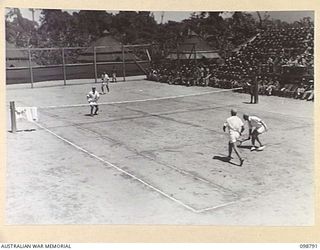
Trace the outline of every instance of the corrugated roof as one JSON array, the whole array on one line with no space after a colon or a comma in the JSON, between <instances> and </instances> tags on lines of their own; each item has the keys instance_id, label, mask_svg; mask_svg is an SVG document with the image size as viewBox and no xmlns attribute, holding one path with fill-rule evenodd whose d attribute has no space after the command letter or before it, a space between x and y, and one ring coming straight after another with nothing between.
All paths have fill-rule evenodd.
<instances>
[{"instance_id":1,"label":"corrugated roof","mask_svg":"<svg viewBox=\"0 0 320 250\"><path fill-rule=\"evenodd\" d=\"M113 53L103 53L105 54L99 53L97 52L96 58L97 62L106 62L123 61L123 56L121 51L121 53L117 52ZM93 53L89 54L84 54L79 56L78 59L79 62L93 62L94 58L93 57ZM127 61L131 61L138 60L140 59L131 53L125 53L125 60Z\"/></svg>"},{"instance_id":2,"label":"corrugated roof","mask_svg":"<svg viewBox=\"0 0 320 250\"><path fill-rule=\"evenodd\" d=\"M185 39L179 46L179 50L182 51L191 51L194 46L196 50L199 51L212 51L213 49L208 43L198 36L194 36L194 35Z\"/></svg>"},{"instance_id":3,"label":"corrugated roof","mask_svg":"<svg viewBox=\"0 0 320 250\"><path fill-rule=\"evenodd\" d=\"M97 61L99 62L112 61L121 61L123 60L122 51L122 43L117 40L113 37L109 35L105 35L105 36L100 38L92 43L89 48L84 51L78 58L79 63L80 62L93 62L94 47L102 46L106 46L102 48L96 48ZM127 49L125 49L125 59L128 60L138 60L140 59Z\"/></svg>"},{"instance_id":4,"label":"corrugated roof","mask_svg":"<svg viewBox=\"0 0 320 250\"><path fill-rule=\"evenodd\" d=\"M105 48L99 48L97 49L97 53L107 53L122 52L122 46L121 42L120 42L111 36L109 35L105 35L105 36L100 38L92 43L88 49L84 51L84 54L92 54L93 52L93 48L99 46L108 46Z\"/></svg>"},{"instance_id":5,"label":"corrugated roof","mask_svg":"<svg viewBox=\"0 0 320 250\"><path fill-rule=\"evenodd\" d=\"M189 36L180 43L177 49L172 51L171 52L167 57L167 59L169 59L176 60L178 56L177 55L177 51L179 51L179 58L182 59L194 59L196 55L196 59L201 59L205 58L210 59L216 59L220 58L220 56L217 51L212 48L208 43L195 33L193 32L189 32Z\"/></svg>"}]
</instances>

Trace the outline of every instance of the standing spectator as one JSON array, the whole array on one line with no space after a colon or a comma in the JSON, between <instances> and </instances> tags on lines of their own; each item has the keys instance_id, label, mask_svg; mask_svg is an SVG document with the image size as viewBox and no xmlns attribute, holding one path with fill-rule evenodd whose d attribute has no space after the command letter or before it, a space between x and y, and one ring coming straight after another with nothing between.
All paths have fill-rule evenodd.
<instances>
[{"instance_id":1,"label":"standing spectator","mask_svg":"<svg viewBox=\"0 0 320 250\"><path fill-rule=\"evenodd\" d=\"M117 82L117 75L116 68L117 67L113 66L112 71L112 82Z\"/></svg>"},{"instance_id":2,"label":"standing spectator","mask_svg":"<svg viewBox=\"0 0 320 250\"><path fill-rule=\"evenodd\" d=\"M257 80L257 77L254 82L253 89L254 103L257 104L258 104L259 88L259 84Z\"/></svg>"},{"instance_id":3,"label":"standing spectator","mask_svg":"<svg viewBox=\"0 0 320 250\"><path fill-rule=\"evenodd\" d=\"M246 81L245 85L249 92L250 96L250 103L252 104L254 100L254 86L252 81L251 79L247 81Z\"/></svg>"}]
</instances>

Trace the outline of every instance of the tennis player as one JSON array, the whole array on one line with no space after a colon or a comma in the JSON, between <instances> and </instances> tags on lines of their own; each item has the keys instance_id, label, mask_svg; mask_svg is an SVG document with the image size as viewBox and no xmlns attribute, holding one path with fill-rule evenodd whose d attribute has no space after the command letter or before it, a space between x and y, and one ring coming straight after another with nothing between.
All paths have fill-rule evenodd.
<instances>
[{"instance_id":1,"label":"tennis player","mask_svg":"<svg viewBox=\"0 0 320 250\"><path fill-rule=\"evenodd\" d=\"M223 126L223 129L224 133L227 127L228 129L229 134L228 153L228 158L231 159L232 150L234 150L238 157L240 161L240 166L242 166L244 161L240 154L236 144L237 140L240 138L241 134L244 130L244 124L241 119L237 116L237 110L232 108L231 113L231 117L227 118L227 119Z\"/></svg>"},{"instance_id":2,"label":"tennis player","mask_svg":"<svg viewBox=\"0 0 320 250\"><path fill-rule=\"evenodd\" d=\"M263 120L256 116L249 116L248 114L244 114L243 116L244 120L248 122L249 130L249 140L251 136L252 145L251 150L251 151L255 150L262 151L265 147L261 142L259 138L259 135L267 131L268 130L267 126ZM256 147L255 145L255 141L256 141L259 143L260 147Z\"/></svg>"},{"instance_id":3,"label":"tennis player","mask_svg":"<svg viewBox=\"0 0 320 250\"><path fill-rule=\"evenodd\" d=\"M91 110L90 114L91 116L99 114L98 113L98 109L99 111L97 100L98 102L99 97L100 97L98 92L96 91L96 87L93 86L91 91L87 94L87 98L89 105L90 103ZM93 113L94 108L95 108L95 112Z\"/></svg>"},{"instance_id":4,"label":"tennis player","mask_svg":"<svg viewBox=\"0 0 320 250\"><path fill-rule=\"evenodd\" d=\"M110 79L107 73L105 72L104 72L101 77L102 79L101 88L102 94L106 94L105 93L104 87L106 87L106 88L109 93L109 81Z\"/></svg>"}]
</instances>

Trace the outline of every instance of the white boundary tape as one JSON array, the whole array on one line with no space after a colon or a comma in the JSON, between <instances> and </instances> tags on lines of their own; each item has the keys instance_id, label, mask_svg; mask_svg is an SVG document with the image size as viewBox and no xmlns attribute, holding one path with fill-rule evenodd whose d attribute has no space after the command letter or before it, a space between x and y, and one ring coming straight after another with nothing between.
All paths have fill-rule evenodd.
<instances>
[{"instance_id":1,"label":"white boundary tape","mask_svg":"<svg viewBox=\"0 0 320 250\"><path fill-rule=\"evenodd\" d=\"M130 173L111 163L92 153L85 149L66 139L45 127L40 124L36 122L33 122L34 124L61 140L77 149L82 152L115 169L124 174L141 183L151 189L157 192L163 196L169 199L182 206L191 211L196 213L200 213L212 210L230 205L236 202L238 201L236 201L230 202L216 206L202 209L196 209L175 198L168 194L158 188L155 187L143 180Z\"/></svg>"},{"instance_id":2,"label":"white boundary tape","mask_svg":"<svg viewBox=\"0 0 320 250\"><path fill-rule=\"evenodd\" d=\"M184 95L180 95L163 97L150 98L146 99L141 99L125 101L106 102L102 103L98 103L98 105L105 105L122 104L135 103L153 101L164 100L181 98L195 96L205 95L213 93L228 92L235 90L239 90L243 88L241 87L238 88L226 89L210 91L198 93ZM73 105L63 105L57 106L59 105L53 106L49 106L37 107L39 108L48 109L59 108L63 108L82 107L89 106L89 104L77 104Z\"/></svg>"},{"instance_id":3,"label":"white boundary tape","mask_svg":"<svg viewBox=\"0 0 320 250\"><path fill-rule=\"evenodd\" d=\"M135 180L136 180L141 183L153 190L159 193L169 199L181 205L189 210L193 212L197 212L197 210L177 199L176 199L157 188L139 178L134 175L107 161L98 156L79 146L66 139L59 135L48 129L36 122L34 122L36 125L61 140L81 151L98 160L104 163L105 164L110 166L122 173L123 173Z\"/></svg>"}]
</instances>

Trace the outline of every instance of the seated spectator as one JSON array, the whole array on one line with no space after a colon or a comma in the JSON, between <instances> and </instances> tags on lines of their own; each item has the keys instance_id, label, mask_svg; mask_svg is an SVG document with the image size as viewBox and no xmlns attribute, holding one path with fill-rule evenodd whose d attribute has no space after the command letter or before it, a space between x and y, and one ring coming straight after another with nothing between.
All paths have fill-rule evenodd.
<instances>
[{"instance_id":1,"label":"seated spectator","mask_svg":"<svg viewBox=\"0 0 320 250\"><path fill-rule=\"evenodd\" d=\"M310 85L306 91L304 93L302 97L303 100L305 100L309 101L314 100L314 88L313 84L311 85Z\"/></svg>"},{"instance_id":2,"label":"seated spectator","mask_svg":"<svg viewBox=\"0 0 320 250\"><path fill-rule=\"evenodd\" d=\"M291 86L289 88L284 91L284 96L287 97L293 97L295 92L296 92L298 87L300 86L296 84L291 84Z\"/></svg>"},{"instance_id":3,"label":"seated spectator","mask_svg":"<svg viewBox=\"0 0 320 250\"><path fill-rule=\"evenodd\" d=\"M271 81L266 90L266 95L276 95L276 91L279 90L280 86L279 81L275 80L276 81Z\"/></svg>"},{"instance_id":4,"label":"seated spectator","mask_svg":"<svg viewBox=\"0 0 320 250\"><path fill-rule=\"evenodd\" d=\"M306 91L306 87L302 82L297 89L293 97L296 99L302 99L302 97L305 91Z\"/></svg>"},{"instance_id":5,"label":"seated spectator","mask_svg":"<svg viewBox=\"0 0 320 250\"><path fill-rule=\"evenodd\" d=\"M268 86L268 82L269 83L267 79L267 77L263 78L265 79L261 79L258 81L259 87L259 93L260 95L264 95L266 94L266 90Z\"/></svg>"},{"instance_id":6,"label":"seated spectator","mask_svg":"<svg viewBox=\"0 0 320 250\"><path fill-rule=\"evenodd\" d=\"M289 89L292 85L290 84L285 84L280 90L278 94L280 95L278 96L285 96L285 91Z\"/></svg>"}]
</instances>

